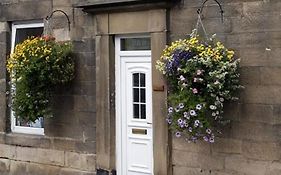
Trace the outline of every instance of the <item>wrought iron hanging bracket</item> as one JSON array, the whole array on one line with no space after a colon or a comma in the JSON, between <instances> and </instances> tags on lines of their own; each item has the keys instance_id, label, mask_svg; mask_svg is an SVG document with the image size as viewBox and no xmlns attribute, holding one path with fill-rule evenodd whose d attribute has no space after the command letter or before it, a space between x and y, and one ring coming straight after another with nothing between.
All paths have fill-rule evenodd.
<instances>
[{"instance_id":1,"label":"wrought iron hanging bracket","mask_svg":"<svg viewBox=\"0 0 281 175\"><path fill-rule=\"evenodd\" d=\"M224 12L222 6L218 0L214 0L218 5L220 9L221 19L223 24L224 18ZM203 10L207 1L208 1L210 0L206 0L202 3L201 7L197 10L197 12L200 16L203 12Z\"/></svg>"},{"instance_id":2,"label":"wrought iron hanging bracket","mask_svg":"<svg viewBox=\"0 0 281 175\"><path fill-rule=\"evenodd\" d=\"M70 17L66 14L67 13L62 10L54 10L50 15L45 18L46 20L50 20L53 16L54 13L59 12L63 13L65 16L67 20L68 24L68 29L70 32L70 25L71 23L69 18Z\"/></svg>"}]
</instances>

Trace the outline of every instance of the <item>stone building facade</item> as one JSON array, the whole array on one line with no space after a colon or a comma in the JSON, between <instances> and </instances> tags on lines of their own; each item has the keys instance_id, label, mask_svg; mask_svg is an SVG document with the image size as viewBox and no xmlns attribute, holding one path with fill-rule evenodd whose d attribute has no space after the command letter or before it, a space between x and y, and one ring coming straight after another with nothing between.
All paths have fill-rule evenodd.
<instances>
[{"instance_id":1,"label":"stone building facade","mask_svg":"<svg viewBox=\"0 0 281 175\"><path fill-rule=\"evenodd\" d=\"M19 175L72 175L115 174L119 167L118 150L118 125L116 115L116 109L118 105L116 98L116 40L119 36L144 35L150 37L151 47L152 96L153 162L153 171L155 175L277 175L281 174L281 78L281 35L280 16L281 2L277 0L225 0L221 1L224 11L224 23L221 23L218 6L210 0L205 8L203 21L209 34L215 32L226 46L233 49L241 59L240 71L241 75L241 82L245 87L240 93L240 101L233 103L228 103L224 115L232 121L225 127L223 136L217 139L214 144L201 143L191 144L181 139L175 138L169 133L165 122L166 90L165 82L162 76L155 68L155 62L160 56L165 45L190 33L196 24L197 15L196 11L203 1L199 0L156 0L152 1L136 0L0 0L0 7L0 174ZM53 16L53 32L56 37L63 40L71 40L73 44L76 64L76 77L72 83L58 90L55 97L54 111L54 117L44 119L44 135L28 134L13 132L11 126L11 113L9 107L9 79L5 69L6 59L12 48L12 36L13 24L22 24L40 22L53 11L58 9L63 10L69 17L71 24L70 32L67 28L67 22L64 15L58 13Z\"/></svg>"}]
</instances>

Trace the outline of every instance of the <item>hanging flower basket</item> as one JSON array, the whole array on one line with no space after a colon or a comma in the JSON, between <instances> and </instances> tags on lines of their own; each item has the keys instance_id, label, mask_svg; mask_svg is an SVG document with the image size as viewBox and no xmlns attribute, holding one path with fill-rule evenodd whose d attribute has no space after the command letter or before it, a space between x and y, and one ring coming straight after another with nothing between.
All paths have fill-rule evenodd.
<instances>
[{"instance_id":1,"label":"hanging flower basket","mask_svg":"<svg viewBox=\"0 0 281 175\"><path fill-rule=\"evenodd\" d=\"M33 122L37 119L51 114L51 99L53 90L59 85L69 82L74 78L74 61L71 55L72 47L70 43L66 42L56 42L54 38L50 37L37 37L33 38L30 38L21 43L16 46L14 51L8 59L7 65L7 69L10 74L11 80L11 85L12 93L11 91L12 102L11 106L13 111L17 117L22 119L25 121L29 121Z\"/></svg>"},{"instance_id":2,"label":"hanging flower basket","mask_svg":"<svg viewBox=\"0 0 281 175\"><path fill-rule=\"evenodd\" d=\"M229 50L220 42L213 37L207 40L201 39L195 29L188 39L178 40L165 48L162 57L158 61L156 66L159 71L161 71L166 78L168 83L168 111L167 120L169 127L175 135L177 137L184 137L189 141L194 142L198 140L203 140L207 142L213 143L217 134L220 133L220 126L226 123L222 116L223 112L224 102L228 100L236 100L235 91L240 88L238 68L239 59L235 59L233 51Z\"/></svg>"}]
</instances>

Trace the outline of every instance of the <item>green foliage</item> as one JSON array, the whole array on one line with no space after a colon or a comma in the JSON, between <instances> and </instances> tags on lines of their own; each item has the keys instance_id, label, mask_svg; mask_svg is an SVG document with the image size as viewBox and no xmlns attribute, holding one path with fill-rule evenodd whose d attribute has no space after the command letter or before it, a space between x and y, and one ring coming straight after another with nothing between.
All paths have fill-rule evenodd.
<instances>
[{"instance_id":1,"label":"green foliage","mask_svg":"<svg viewBox=\"0 0 281 175\"><path fill-rule=\"evenodd\" d=\"M28 39L16 46L14 53L12 53L8 59L7 68L10 74L11 80L11 87L12 91L11 95L12 99L12 109L17 117L27 121L33 122L40 117L50 115L51 113L51 106L52 92L57 86L71 81L74 77L74 61L72 57L72 44L65 42L57 42L51 38L36 37Z\"/></svg>"},{"instance_id":2,"label":"green foliage","mask_svg":"<svg viewBox=\"0 0 281 175\"><path fill-rule=\"evenodd\" d=\"M195 141L201 139L211 143L214 142L215 135L220 133L219 127L226 122L223 118L223 108L225 100L234 100L238 99L235 95L237 89L242 88L239 84L239 74L238 69L239 59L234 59L234 52L229 50L221 43L212 38L207 41L202 40L198 35L192 34L190 38L182 40L178 40L174 42L164 50L162 57L158 61L156 66L158 70L162 72L165 76L167 80L169 88L168 104L169 104L167 119L171 129L177 137L185 136L188 141Z\"/></svg>"}]
</instances>

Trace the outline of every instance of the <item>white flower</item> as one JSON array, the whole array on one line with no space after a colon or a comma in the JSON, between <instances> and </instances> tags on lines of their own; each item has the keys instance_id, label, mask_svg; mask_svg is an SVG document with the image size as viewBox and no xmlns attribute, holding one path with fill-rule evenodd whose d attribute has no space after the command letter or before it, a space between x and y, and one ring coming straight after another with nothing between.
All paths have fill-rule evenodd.
<instances>
[{"instance_id":1,"label":"white flower","mask_svg":"<svg viewBox=\"0 0 281 175\"><path fill-rule=\"evenodd\" d=\"M206 133L211 134L211 129L207 128L209 129L206 129Z\"/></svg>"},{"instance_id":2,"label":"white flower","mask_svg":"<svg viewBox=\"0 0 281 175\"><path fill-rule=\"evenodd\" d=\"M184 104L182 103L180 103L179 106L180 109L184 108Z\"/></svg>"},{"instance_id":3,"label":"white flower","mask_svg":"<svg viewBox=\"0 0 281 175\"><path fill-rule=\"evenodd\" d=\"M203 70L197 70L196 73L197 75L201 75L203 72Z\"/></svg>"},{"instance_id":4,"label":"white flower","mask_svg":"<svg viewBox=\"0 0 281 175\"><path fill-rule=\"evenodd\" d=\"M196 116L196 114L195 110L190 110L190 115L192 116Z\"/></svg>"},{"instance_id":5,"label":"white flower","mask_svg":"<svg viewBox=\"0 0 281 175\"><path fill-rule=\"evenodd\" d=\"M183 115L184 113L184 118L188 119L189 121L190 117L188 112L184 112Z\"/></svg>"},{"instance_id":6,"label":"white flower","mask_svg":"<svg viewBox=\"0 0 281 175\"><path fill-rule=\"evenodd\" d=\"M183 75L180 75L180 79L179 77L180 81L185 81L185 79Z\"/></svg>"},{"instance_id":7,"label":"white flower","mask_svg":"<svg viewBox=\"0 0 281 175\"><path fill-rule=\"evenodd\" d=\"M169 113L172 113L173 111L173 107L169 107L168 110Z\"/></svg>"},{"instance_id":8,"label":"white flower","mask_svg":"<svg viewBox=\"0 0 281 175\"><path fill-rule=\"evenodd\" d=\"M213 111L212 116L216 116L216 113L214 112Z\"/></svg>"},{"instance_id":9,"label":"white flower","mask_svg":"<svg viewBox=\"0 0 281 175\"><path fill-rule=\"evenodd\" d=\"M222 102L224 102L224 98L220 97L222 98L218 99Z\"/></svg>"},{"instance_id":10,"label":"white flower","mask_svg":"<svg viewBox=\"0 0 281 175\"><path fill-rule=\"evenodd\" d=\"M210 105L210 109L212 110L216 110L218 108L216 106L212 105Z\"/></svg>"},{"instance_id":11,"label":"white flower","mask_svg":"<svg viewBox=\"0 0 281 175\"><path fill-rule=\"evenodd\" d=\"M195 120L194 125L194 127L198 127L200 123L200 121L199 120Z\"/></svg>"},{"instance_id":12,"label":"white flower","mask_svg":"<svg viewBox=\"0 0 281 175\"><path fill-rule=\"evenodd\" d=\"M183 87L187 87L188 84L187 83L183 83L182 85Z\"/></svg>"},{"instance_id":13,"label":"white flower","mask_svg":"<svg viewBox=\"0 0 281 175\"><path fill-rule=\"evenodd\" d=\"M216 85L220 84L221 83L217 80L213 83Z\"/></svg>"},{"instance_id":14,"label":"white flower","mask_svg":"<svg viewBox=\"0 0 281 175\"><path fill-rule=\"evenodd\" d=\"M197 110L201 110L202 109L202 105L201 104L197 104L196 107Z\"/></svg>"}]
</instances>

